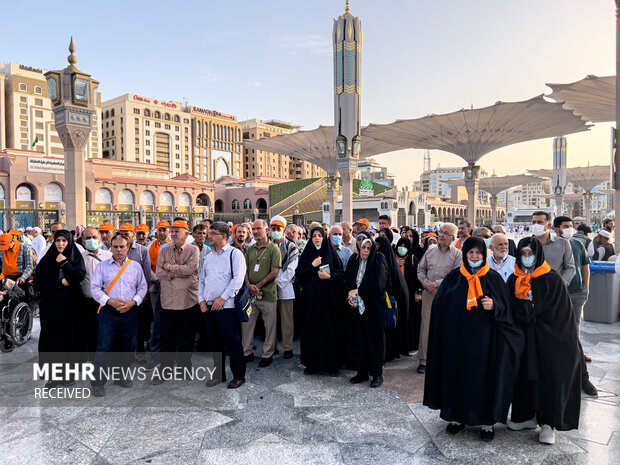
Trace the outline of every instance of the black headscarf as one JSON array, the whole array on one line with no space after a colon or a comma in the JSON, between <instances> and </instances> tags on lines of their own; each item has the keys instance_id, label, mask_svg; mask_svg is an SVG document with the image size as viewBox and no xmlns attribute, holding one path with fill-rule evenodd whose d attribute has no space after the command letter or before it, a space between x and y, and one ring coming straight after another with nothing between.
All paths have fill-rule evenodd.
<instances>
[{"instance_id":1,"label":"black headscarf","mask_svg":"<svg viewBox=\"0 0 620 465\"><path fill-rule=\"evenodd\" d=\"M408 257L408 256L412 254L412 248L410 240L405 236L403 235L398 241L396 245L396 254L398 258L404 259ZM405 256L401 256L398 252L398 247L404 247L407 249L407 253Z\"/></svg>"},{"instance_id":2,"label":"black headscarf","mask_svg":"<svg viewBox=\"0 0 620 465\"><path fill-rule=\"evenodd\" d=\"M315 227L310 232L308 241L299 259L298 268L304 268L314 261L318 256L322 256L321 265L329 264L331 269L335 261L340 259L334 247L329 243L329 239L321 227ZM315 231L319 231L322 237L322 241L321 248L317 250L312 240Z\"/></svg>"},{"instance_id":3,"label":"black headscarf","mask_svg":"<svg viewBox=\"0 0 620 465\"><path fill-rule=\"evenodd\" d=\"M385 259L382 254L378 254L378 249L376 243L372 238L368 237L371 244L371 249L367 261L365 274L359 287L371 284L374 278L373 276L382 268L385 279L386 270ZM354 289L358 288L356 281L360 263L362 259L360 254L352 264L350 259L351 266L347 266L346 281L346 290ZM368 236L370 234L360 233ZM358 252L360 249L358 246Z\"/></svg>"},{"instance_id":4,"label":"black headscarf","mask_svg":"<svg viewBox=\"0 0 620 465\"><path fill-rule=\"evenodd\" d=\"M60 252L59 252L54 241L61 236L66 239L68 243L63 252L64 256L75 271L77 275L82 275L82 280L86 273L84 262L81 254L74 242L72 234L67 230L62 229L55 232L54 236L54 240L51 244L48 250L37 265L36 272L37 276L41 279L57 279L60 269L60 263L56 260Z\"/></svg>"},{"instance_id":5,"label":"black headscarf","mask_svg":"<svg viewBox=\"0 0 620 465\"><path fill-rule=\"evenodd\" d=\"M375 241L376 242L378 251L382 253L385 257L389 268L395 267L399 268L395 255L391 246L391 242L389 237L378 236Z\"/></svg>"},{"instance_id":6,"label":"black headscarf","mask_svg":"<svg viewBox=\"0 0 620 465\"><path fill-rule=\"evenodd\" d=\"M540 267L545 261L544 251L542 246L538 239L532 236L528 236L530 237L525 237L520 240L517 247L516 261L516 265L524 272L526 267L522 264L521 257L521 253L522 249L529 246L536 257L533 269Z\"/></svg>"},{"instance_id":7,"label":"black headscarf","mask_svg":"<svg viewBox=\"0 0 620 465\"><path fill-rule=\"evenodd\" d=\"M462 260L465 267L469 273L473 273L472 269L469 264L467 257L467 252L475 248L479 250L482 255L482 267L486 262L487 252L486 243L481 238L475 237L468 237L463 245L462 254Z\"/></svg>"},{"instance_id":8,"label":"black headscarf","mask_svg":"<svg viewBox=\"0 0 620 465\"><path fill-rule=\"evenodd\" d=\"M389 242L390 247L393 241L393 231L388 228L383 228L379 230L383 232L384 232Z\"/></svg>"},{"instance_id":9,"label":"black headscarf","mask_svg":"<svg viewBox=\"0 0 620 465\"><path fill-rule=\"evenodd\" d=\"M411 229L412 233L411 246L411 250L414 256L415 255L420 261L425 251L420 245L420 237L418 231L414 229Z\"/></svg>"}]
</instances>

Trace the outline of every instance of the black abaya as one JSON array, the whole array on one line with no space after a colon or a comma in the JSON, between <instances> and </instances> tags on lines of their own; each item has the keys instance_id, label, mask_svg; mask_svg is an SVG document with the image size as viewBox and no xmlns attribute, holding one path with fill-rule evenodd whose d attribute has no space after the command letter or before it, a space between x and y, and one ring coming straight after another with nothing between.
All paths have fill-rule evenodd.
<instances>
[{"instance_id":1,"label":"black abaya","mask_svg":"<svg viewBox=\"0 0 620 465\"><path fill-rule=\"evenodd\" d=\"M421 300L416 302L415 296L422 293L423 287L419 280L417 275L418 259L412 252L411 242L405 237L401 237L397 244L397 247L405 247L409 252L403 258L397 253L397 258L404 260L402 269L409 293L409 313L407 321L407 333L408 341L407 351L414 351L418 350L421 321Z\"/></svg>"},{"instance_id":2,"label":"black abaya","mask_svg":"<svg viewBox=\"0 0 620 465\"><path fill-rule=\"evenodd\" d=\"M356 371L369 373L373 376L381 375L385 356L385 342L384 333L386 318L386 309L385 296L389 277L385 257L377 251L376 244L371 240L372 248L368 258L364 276L358 288L356 282L360 264L362 260L359 256L356 260L350 259L346 272L345 288L346 292L356 288L365 305L364 313L360 315L358 307L350 307L346 309L347 360Z\"/></svg>"},{"instance_id":3,"label":"black abaya","mask_svg":"<svg viewBox=\"0 0 620 465\"><path fill-rule=\"evenodd\" d=\"M517 277L513 274L508 280L516 320L524 330L526 337L526 349L523 355L515 390L511 417L513 422L521 422L529 420L536 415L539 425L545 424L562 431L578 429L581 397L581 362L583 355L579 345L572 304L566 287L560 275L556 271L552 270L547 273L530 280L532 300L515 298L515 288ZM535 269L544 263L544 253L538 240L528 237L522 239L518 245L516 266L523 268L521 260L521 250L528 245L536 256Z\"/></svg>"},{"instance_id":4,"label":"black abaya","mask_svg":"<svg viewBox=\"0 0 620 465\"><path fill-rule=\"evenodd\" d=\"M337 372L342 364L343 350L342 335L343 331L344 283L344 274L343 265L336 251L331 245L322 228L315 228L311 231L309 241L300 257L296 272L296 276L301 288L300 300L302 321L300 347L301 353L301 363L312 370L319 370L331 372ZM329 265L331 279L320 279L318 275L318 268L311 263L321 255L321 265ZM321 249L317 250L312 241L312 236L315 231L320 231L323 237Z\"/></svg>"},{"instance_id":5,"label":"black abaya","mask_svg":"<svg viewBox=\"0 0 620 465\"><path fill-rule=\"evenodd\" d=\"M433 300L429 335L424 397L424 405L439 410L442 419L470 425L491 425L497 422L505 423L513 392L514 383L517 375L519 359L523 349L523 334L513 320L508 289L501 276L492 269L479 278L484 295L493 299L494 309L487 312L478 301L478 306L467 310L468 282L459 269L454 269L444 278ZM478 239L468 239L463 250L463 260L468 272L473 273L466 260L466 251L475 246L486 256L486 248L484 242Z\"/></svg>"}]
</instances>

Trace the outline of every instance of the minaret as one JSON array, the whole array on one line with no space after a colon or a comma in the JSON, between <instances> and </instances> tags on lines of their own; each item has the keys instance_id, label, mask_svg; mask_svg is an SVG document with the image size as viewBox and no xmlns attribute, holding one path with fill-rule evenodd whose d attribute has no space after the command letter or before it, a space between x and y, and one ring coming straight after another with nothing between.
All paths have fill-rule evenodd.
<instances>
[{"instance_id":1,"label":"minaret","mask_svg":"<svg viewBox=\"0 0 620 465\"><path fill-rule=\"evenodd\" d=\"M360 118L361 72L362 31L360 17L354 17L349 10L349 1L347 0L345 14L334 20L333 36L334 52L334 100L335 108L334 131L334 147L337 157L338 168L342 181L342 221L350 222L352 218L352 181L357 170L357 163L361 149ZM330 208L334 208L333 203Z\"/></svg>"},{"instance_id":2,"label":"minaret","mask_svg":"<svg viewBox=\"0 0 620 465\"><path fill-rule=\"evenodd\" d=\"M565 193L566 183L567 142L566 137L556 137L553 141L553 177L551 186L555 195L556 211L556 216L562 215L563 209L563 196Z\"/></svg>"}]
</instances>

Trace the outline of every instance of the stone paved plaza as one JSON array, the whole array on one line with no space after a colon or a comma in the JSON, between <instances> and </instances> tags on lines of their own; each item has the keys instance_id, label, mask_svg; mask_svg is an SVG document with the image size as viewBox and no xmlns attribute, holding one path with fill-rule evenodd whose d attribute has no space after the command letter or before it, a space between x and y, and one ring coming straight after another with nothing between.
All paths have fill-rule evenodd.
<instances>
[{"instance_id":1,"label":"stone paved plaza","mask_svg":"<svg viewBox=\"0 0 620 465\"><path fill-rule=\"evenodd\" d=\"M277 358L269 368L258 369L257 362L248 365L247 384L236 390L228 390L222 385L209 389L198 383L187 384L180 388L166 385L127 389L107 385L105 399L93 399L93 407L0 407L0 462L6 464L185 464L364 464L368 463L407 464L593 464L598 465L620 463L620 325L584 323L581 330L584 350L595 359L590 366L591 379L601 392L598 399L583 398L580 430L558 433L555 446L539 445L537 431L511 432L503 425L496 426L495 440L490 443L480 441L477 428L469 428L454 437L445 433L445 425L436 412L422 406L422 375L415 374L416 356L389 364L386 370L386 381L381 389L371 389L366 385L351 386L348 380L353 373L345 372L336 378L325 376L305 376L297 355L291 360ZM159 407L141 406L155 389L169 390L166 405ZM36 330L33 339L17 350L34 350L37 334ZM109 399L115 399L115 407L97 407Z\"/></svg>"}]
</instances>

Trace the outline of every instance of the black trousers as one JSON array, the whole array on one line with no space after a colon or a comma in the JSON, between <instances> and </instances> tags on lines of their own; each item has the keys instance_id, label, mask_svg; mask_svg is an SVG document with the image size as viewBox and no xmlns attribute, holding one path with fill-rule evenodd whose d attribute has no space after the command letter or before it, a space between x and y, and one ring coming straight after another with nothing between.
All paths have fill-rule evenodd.
<instances>
[{"instance_id":1,"label":"black trousers","mask_svg":"<svg viewBox=\"0 0 620 465\"><path fill-rule=\"evenodd\" d=\"M191 357L193 348L194 336L194 326L193 324L196 306L183 310L171 310L162 308L160 313L161 331L161 359L162 367L172 367L176 359L177 366L191 368Z\"/></svg>"},{"instance_id":2,"label":"black trousers","mask_svg":"<svg viewBox=\"0 0 620 465\"><path fill-rule=\"evenodd\" d=\"M221 381L225 381L225 366L226 352L230 357L230 366L234 379L245 380L246 367L243 348L241 340L240 322L237 316L235 308L225 308L218 311L207 311L204 316L206 335L209 345L214 352L222 352L222 366L220 371ZM218 376L217 373L213 377Z\"/></svg>"},{"instance_id":3,"label":"black trousers","mask_svg":"<svg viewBox=\"0 0 620 465\"><path fill-rule=\"evenodd\" d=\"M83 319L85 344L89 359L92 358L97 350L98 332L98 317L97 312L100 304L92 298L86 297L84 298Z\"/></svg>"},{"instance_id":4,"label":"black trousers","mask_svg":"<svg viewBox=\"0 0 620 465\"><path fill-rule=\"evenodd\" d=\"M138 332L136 346L136 352L141 353L145 351L145 343L150 339L151 323L153 320L153 309L151 301L147 292L147 296L143 302L139 305L139 313Z\"/></svg>"}]
</instances>

